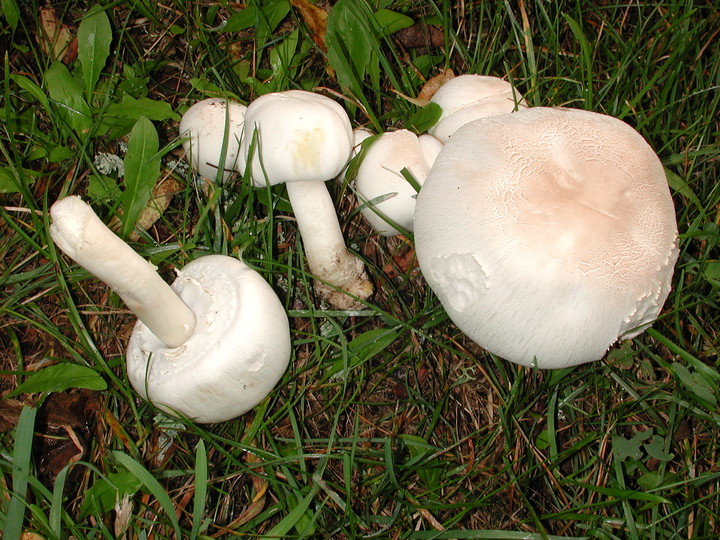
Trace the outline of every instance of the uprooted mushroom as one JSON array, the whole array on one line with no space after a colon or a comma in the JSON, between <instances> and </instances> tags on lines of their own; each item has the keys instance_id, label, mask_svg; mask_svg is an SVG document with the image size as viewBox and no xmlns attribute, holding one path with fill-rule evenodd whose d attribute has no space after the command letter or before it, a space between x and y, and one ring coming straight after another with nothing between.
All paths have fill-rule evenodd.
<instances>
[{"instance_id":1,"label":"uprooted mushroom","mask_svg":"<svg viewBox=\"0 0 720 540\"><path fill-rule=\"evenodd\" d=\"M268 283L256 272L239 259L221 255L207 255L194 260L180 270L172 286L168 285L150 264L105 226L89 206L78 197L72 196L57 201L51 208L52 223L50 231L55 244L73 260L111 287L138 318L129 342L127 353L127 371L130 382L139 394L165 411L185 416L202 423L225 421L245 413L267 396L285 372L291 353L289 323L283 306Z\"/></svg>"}]
</instances>

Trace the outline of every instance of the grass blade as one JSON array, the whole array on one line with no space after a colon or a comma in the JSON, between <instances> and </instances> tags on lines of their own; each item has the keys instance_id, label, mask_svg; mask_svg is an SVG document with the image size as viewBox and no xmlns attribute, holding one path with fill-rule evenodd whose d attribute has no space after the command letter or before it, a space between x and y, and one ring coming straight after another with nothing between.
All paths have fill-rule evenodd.
<instances>
[{"instance_id":1,"label":"grass blade","mask_svg":"<svg viewBox=\"0 0 720 540\"><path fill-rule=\"evenodd\" d=\"M7 516L5 522L3 539L8 540L18 540L22 533L26 503L26 493L30 468L30 462L34 429L35 417L37 409L25 405L20 414L15 434L15 444L13 453L12 496L7 507Z\"/></svg>"},{"instance_id":2,"label":"grass blade","mask_svg":"<svg viewBox=\"0 0 720 540\"><path fill-rule=\"evenodd\" d=\"M202 518L205 508L206 503L208 474L207 465L207 456L204 441L200 440L196 449L195 485L192 528L190 536L191 540L197 538L201 530Z\"/></svg>"},{"instance_id":3,"label":"grass blade","mask_svg":"<svg viewBox=\"0 0 720 540\"><path fill-rule=\"evenodd\" d=\"M118 451L114 451L113 456L139 480L157 500L167 515L171 522L178 538L182 538L181 530L178 519L175 513L175 509L170 498L167 493L153 475L153 474L128 455Z\"/></svg>"}]
</instances>

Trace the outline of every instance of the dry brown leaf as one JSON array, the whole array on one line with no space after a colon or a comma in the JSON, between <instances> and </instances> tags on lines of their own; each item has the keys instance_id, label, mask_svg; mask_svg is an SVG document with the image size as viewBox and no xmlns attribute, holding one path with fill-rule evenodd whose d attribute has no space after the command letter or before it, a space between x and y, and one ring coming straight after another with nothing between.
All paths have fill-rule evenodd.
<instances>
[{"instance_id":1,"label":"dry brown leaf","mask_svg":"<svg viewBox=\"0 0 720 540\"><path fill-rule=\"evenodd\" d=\"M414 248L407 251L394 254L391 260L384 265L383 271L391 280L398 276L406 274L418 266Z\"/></svg>"},{"instance_id":2,"label":"dry brown leaf","mask_svg":"<svg viewBox=\"0 0 720 540\"><path fill-rule=\"evenodd\" d=\"M422 100L430 100L440 87L449 80L455 77L455 75L452 69L445 69L444 71L428 80L423 87L420 92L417 99Z\"/></svg>"},{"instance_id":3,"label":"dry brown leaf","mask_svg":"<svg viewBox=\"0 0 720 540\"><path fill-rule=\"evenodd\" d=\"M168 207L174 194L180 190L180 184L173 178L168 176L155 186L153 190L152 197L145 208L143 208L139 214L136 222L136 226L147 231L159 219ZM120 220L116 215L110 222L110 228L114 230L118 230L122 224ZM131 241L139 241L139 234L133 230L129 237Z\"/></svg>"},{"instance_id":4,"label":"dry brown leaf","mask_svg":"<svg viewBox=\"0 0 720 540\"><path fill-rule=\"evenodd\" d=\"M33 449L41 479L50 485L66 465L75 463L87 454L88 445L93 436L100 408L99 393L87 390L76 392L62 392L51 394L44 402L37 412L35 429L36 433ZM69 475L69 481L74 481L82 469L72 468Z\"/></svg>"},{"instance_id":5,"label":"dry brown leaf","mask_svg":"<svg viewBox=\"0 0 720 540\"><path fill-rule=\"evenodd\" d=\"M417 23L396 32L392 35L407 49L417 48L440 47L444 46L444 33L441 27L430 25L423 23Z\"/></svg>"},{"instance_id":6,"label":"dry brown leaf","mask_svg":"<svg viewBox=\"0 0 720 540\"><path fill-rule=\"evenodd\" d=\"M37 33L37 39L40 46L44 53L53 60L60 60L67 64L73 61L77 56L77 40L73 35L68 26L58 20L55 9L50 7L40 8L39 25Z\"/></svg>"},{"instance_id":7,"label":"dry brown leaf","mask_svg":"<svg viewBox=\"0 0 720 540\"><path fill-rule=\"evenodd\" d=\"M23 532L20 538L22 540L45 540L45 537L43 537L35 533L31 532Z\"/></svg>"},{"instance_id":8,"label":"dry brown leaf","mask_svg":"<svg viewBox=\"0 0 720 540\"><path fill-rule=\"evenodd\" d=\"M291 4L299 10L310 31L312 38L321 50L326 51L325 39L327 23L328 12L321 8L308 2L307 0L291 0Z\"/></svg>"}]
</instances>

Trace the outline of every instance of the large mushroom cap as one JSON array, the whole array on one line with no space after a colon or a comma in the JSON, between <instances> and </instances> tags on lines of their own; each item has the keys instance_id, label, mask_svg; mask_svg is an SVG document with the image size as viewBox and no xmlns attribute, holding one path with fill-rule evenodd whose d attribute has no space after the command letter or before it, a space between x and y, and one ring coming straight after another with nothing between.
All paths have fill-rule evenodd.
<instances>
[{"instance_id":1,"label":"large mushroom cap","mask_svg":"<svg viewBox=\"0 0 720 540\"><path fill-rule=\"evenodd\" d=\"M225 181L235 169L238 158L238 148L245 116L246 106L239 103L220 98L209 98L198 102L191 106L182 117L179 127L180 135L183 139L183 147L187 154L193 168L202 176L210 180L215 180L218 176L218 171L224 148L225 158L222 165L222 177Z\"/></svg>"},{"instance_id":2,"label":"large mushroom cap","mask_svg":"<svg viewBox=\"0 0 720 540\"><path fill-rule=\"evenodd\" d=\"M480 119L460 128L444 147L429 174L416 202L415 239L420 268L452 319L462 331L484 348L515 363L555 369L599 359L616 340L636 336L656 318L670 290L670 282L677 255L677 228L673 204L661 162L642 137L625 123L607 116L578 110L535 108L509 115Z\"/></svg>"},{"instance_id":3,"label":"large mushroom cap","mask_svg":"<svg viewBox=\"0 0 720 540\"><path fill-rule=\"evenodd\" d=\"M140 320L136 324L127 350L127 371L130 382L140 395L172 413L181 413L201 423L226 421L241 415L254 407L269 394L286 369L291 353L289 323L283 306L271 287L260 275L238 259L220 255L208 255L195 260L182 268L172 287L184 302L192 306L197 320L197 331L181 347L167 348Z\"/></svg>"},{"instance_id":4,"label":"large mushroom cap","mask_svg":"<svg viewBox=\"0 0 720 540\"><path fill-rule=\"evenodd\" d=\"M251 102L246 113L238 169L245 174L248 166L251 179L257 187L289 181L325 181L340 174L350 158L354 144L352 127L346 112L338 103L322 95L300 90L290 90L266 94Z\"/></svg>"}]
</instances>

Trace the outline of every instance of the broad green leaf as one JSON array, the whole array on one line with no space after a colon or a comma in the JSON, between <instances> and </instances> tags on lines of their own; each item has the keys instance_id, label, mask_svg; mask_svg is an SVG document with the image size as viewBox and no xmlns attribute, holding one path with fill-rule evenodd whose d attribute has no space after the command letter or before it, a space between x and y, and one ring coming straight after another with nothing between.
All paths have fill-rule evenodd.
<instances>
[{"instance_id":1,"label":"broad green leaf","mask_svg":"<svg viewBox=\"0 0 720 540\"><path fill-rule=\"evenodd\" d=\"M362 88L362 82L369 69L378 64L378 60L373 51L372 40L375 36L372 27L362 10L355 4L355 0L339 0L333 7L328 16L326 34L326 44L328 51L328 61L336 73L340 85L351 90L358 97L363 95Z\"/></svg>"},{"instance_id":2,"label":"broad green leaf","mask_svg":"<svg viewBox=\"0 0 720 540\"><path fill-rule=\"evenodd\" d=\"M115 179L105 175L89 175L87 193L90 198L95 201L116 201L122 199L122 191L118 183Z\"/></svg>"},{"instance_id":3,"label":"broad green leaf","mask_svg":"<svg viewBox=\"0 0 720 540\"><path fill-rule=\"evenodd\" d=\"M86 138L93 124L91 109L84 98L81 86L62 62L54 62L45 73L44 83L54 107L57 118L63 121L82 139Z\"/></svg>"},{"instance_id":4,"label":"broad green leaf","mask_svg":"<svg viewBox=\"0 0 720 540\"><path fill-rule=\"evenodd\" d=\"M33 98L39 102L48 113L52 113L50 107L47 97L41 88L26 76L15 74L11 76L12 80L21 88L31 94Z\"/></svg>"},{"instance_id":5,"label":"broad green leaf","mask_svg":"<svg viewBox=\"0 0 720 540\"><path fill-rule=\"evenodd\" d=\"M673 454L665 452L665 441L658 435L653 435L649 443L645 443L644 448L648 455L649 456L663 462L669 461L673 458Z\"/></svg>"},{"instance_id":6,"label":"broad green leaf","mask_svg":"<svg viewBox=\"0 0 720 540\"><path fill-rule=\"evenodd\" d=\"M89 367L76 364L62 363L43 368L29 376L11 393L14 395L24 393L55 392L61 392L71 388L83 388L100 391L107 389L107 383L96 371Z\"/></svg>"},{"instance_id":7,"label":"broad green leaf","mask_svg":"<svg viewBox=\"0 0 720 540\"><path fill-rule=\"evenodd\" d=\"M78 41L78 58L82 67L83 77L85 84L86 97L89 103L97 82L109 56L112 37L112 32L109 20L106 13L99 5L95 5L90 10L87 16L83 18L79 25L77 37Z\"/></svg>"},{"instance_id":8,"label":"broad green leaf","mask_svg":"<svg viewBox=\"0 0 720 540\"><path fill-rule=\"evenodd\" d=\"M34 176L39 176L38 172L27 169L18 170L10 167L0 166L0 193L14 193L22 191L21 186L22 182L27 185L32 184L35 180Z\"/></svg>"},{"instance_id":9,"label":"broad green leaf","mask_svg":"<svg viewBox=\"0 0 720 540\"><path fill-rule=\"evenodd\" d=\"M333 376L339 373L347 374L347 372L364 362L368 361L391 345L399 336L397 329L378 328L366 331L355 338L348 344L347 353L347 359L344 357L334 359L329 370L328 375Z\"/></svg>"},{"instance_id":10,"label":"broad green leaf","mask_svg":"<svg viewBox=\"0 0 720 540\"><path fill-rule=\"evenodd\" d=\"M383 36L388 36L398 31L411 26L414 24L414 20L406 15L387 9L379 9L375 14L376 20Z\"/></svg>"},{"instance_id":11,"label":"broad green leaf","mask_svg":"<svg viewBox=\"0 0 720 540\"><path fill-rule=\"evenodd\" d=\"M182 537L178 519L175 513L175 508L170 498L153 474L136 461L130 456L119 451L113 451L112 454L116 460L135 476L156 499L166 513L174 528L177 538Z\"/></svg>"},{"instance_id":12,"label":"broad green leaf","mask_svg":"<svg viewBox=\"0 0 720 540\"><path fill-rule=\"evenodd\" d=\"M424 133L438 121L442 113L442 108L437 103L431 102L426 105L425 107L419 108L407 122L406 124L406 128L411 130L418 134Z\"/></svg>"},{"instance_id":13,"label":"broad green leaf","mask_svg":"<svg viewBox=\"0 0 720 540\"><path fill-rule=\"evenodd\" d=\"M638 485L643 489L647 491L651 490L656 489L662 485L664 478L663 472L657 471L649 471L642 474L637 480Z\"/></svg>"},{"instance_id":14,"label":"broad green leaf","mask_svg":"<svg viewBox=\"0 0 720 540\"><path fill-rule=\"evenodd\" d=\"M134 495L143 485L136 475L129 471L121 471L123 472L113 473L99 479L85 492L83 503L80 508L80 518L83 519L89 515L94 513L101 514L112 510L117 500L121 498L125 495Z\"/></svg>"},{"instance_id":15,"label":"broad green leaf","mask_svg":"<svg viewBox=\"0 0 720 540\"><path fill-rule=\"evenodd\" d=\"M13 31L16 29L20 19L20 11L17 2L14 0L2 0L0 3L5 18L9 25Z\"/></svg>"},{"instance_id":16,"label":"broad green leaf","mask_svg":"<svg viewBox=\"0 0 720 540\"><path fill-rule=\"evenodd\" d=\"M612 451L615 458L622 462L629 460L634 461L639 461L642 457L642 451L641 449L642 441L635 437L628 439L622 436L617 436L613 435L612 440Z\"/></svg>"},{"instance_id":17,"label":"broad green leaf","mask_svg":"<svg viewBox=\"0 0 720 540\"><path fill-rule=\"evenodd\" d=\"M123 211L122 219L121 236L127 238L131 232L140 213L146 206L152 195L152 191L159 176L161 161L158 151L159 147L158 135L151 121L142 116L136 123L130 135L127 153L124 160L125 170L125 185L121 203Z\"/></svg>"},{"instance_id":18,"label":"broad green leaf","mask_svg":"<svg viewBox=\"0 0 720 540\"><path fill-rule=\"evenodd\" d=\"M669 187L674 191L687 199L694 204L697 208L702 209L703 205L688 182L665 166L664 169Z\"/></svg>"},{"instance_id":19,"label":"broad green leaf","mask_svg":"<svg viewBox=\"0 0 720 540\"><path fill-rule=\"evenodd\" d=\"M428 489L432 489L436 488L440 478L440 469L436 467L439 463L438 457L431 457L438 451L423 438L415 435L406 434L402 434L398 436L403 442L409 453L410 459L406 466L411 467L415 470Z\"/></svg>"},{"instance_id":20,"label":"broad green leaf","mask_svg":"<svg viewBox=\"0 0 720 540\"><path fill-rule=\"evenodd\" d=\"M709 261L703 271L704 278L715 287L720 287L720 261Z\"/></svg>"},{"instance_id":21,"label":"broad green leaf","mask_svg":"<svg viewBox=\"0 0 720 540\"><path fill-rule=\"evenodd\" d=\"M348 350L363 361L369 360L384 350L398 338L398 331L394 328L379 328L366 331L355 338L348 344Z\"/></svg>"},{"instance_id":22,"label":"broad green leaf","mask_svg":"<svg viewBox=\"0 0 720 540\"><path fill-rule=\"evenodd\" d=\"M693 394L708 404L714 407L718 404L715 390L708 379L704 377L702 373L695 371L691 371L684 365L678 362L673 362L671 368L683 385Z\"/></svg>"},{"instance_id":23,"label":"broad green leaf","mask_svg":"<svg viewBox=\"0 0 720 540\"><path fill-rule=\"evenodd\" d=\"M273 86L273 91L280 91L289 88L294 77L293 61L299 39L299 33L297 29L292 32L281 42L270 51L270 63L272 67L273 75L271 82Z\"/></svg>"},{"instance_id":24,"label":"broad green leaf","mask_svg":"<svg viewBox=\"0 0 720 540\"><path fill-rule=\"evenodd\" d=\"M136 121L143 117L155 121L161 121L170 119L175 120L180 120L180 115L173 110L169 103L148 98L142 98L138 99L126 94L119 103L115 103L108 106L104 112L104 116L108 116L128 119Z\"/></svg>"},{"instance_id":25,"label":"broad green leaf","mask_svg":"<svg viewBox=\"0 0 720 540\"><path fill-rule=\"evenodd\" d=\"M254 24L256 16L256 8L252 5L248 5L248 6L233 13L228 19L220 30L225 33L234 33L251 28Z\"/></svg>"}]
</instances>

